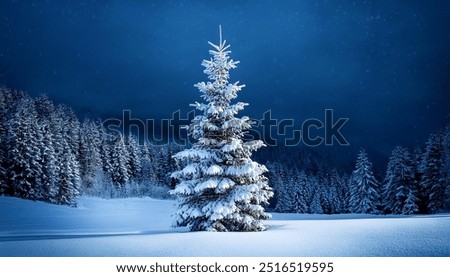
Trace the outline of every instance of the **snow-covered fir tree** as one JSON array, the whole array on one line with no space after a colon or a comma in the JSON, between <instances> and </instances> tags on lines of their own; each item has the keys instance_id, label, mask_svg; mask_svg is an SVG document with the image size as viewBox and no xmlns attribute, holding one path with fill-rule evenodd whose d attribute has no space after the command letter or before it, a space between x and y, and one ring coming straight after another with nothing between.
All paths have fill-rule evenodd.
<instances>
[{"instance_id":1,"label":"snow-covered fir tree","mask_svg":"<svg viewBox=\"0 0 450 277\"><path fill-rule=\"evenodd\" d=\"M350 178L348 175L344 174L345 175L340 176L339 180L340 186L339 184L338 194L341 200L342 200L341 205L341 209L342 207L341 213L349 213L350 211L350 193L351 195L350 186Z\"/></svg>"},{"instance_id":2,"label":"snow-covered fir tree","mask_svg":"<svg viewBox=\"0 0 450 277\"><path fill-rule=\"evenodd\" d=\"M314 175L314 177L310 179L311 184L315 189L311 200L310 209L309 213L314 214L322 214L325 212L324 211L322 207L322 196L323 192L322 191L322 187L319 183L316 177Z\"/></svg>"},{"instance_id":3,"label":"snow-covered fir tree","mask_svg":"<svg viewBox=\"0 0 450 277\"><path fill-rule=\"evenodd\" d=\"M140 148L136 139L133 135L130 134L127 138L126 143L126 147L128 155L127 166L128 173L130 180L136 181L141 173L141 162L140 155L141 157Z\"/></svg>"},{"instance_id":4,"label":"snow-covered fir tree","mask_svg":"<svg viewBox=\"0 0 450 277\"><path fill-rule=\"evenodd\" d=\"M7 173L7 177L9 181L9 186L4 192L5 194L34 200L38 200L42 198L41 191L42 163L41 165L42 134L38 124L38 118L34 103L32 99L27 97L20 100L18 104L17 110L14 115L8 123L8 136L7 140L8 146L8 154L7 158L8 162Z\"/></svg>"},{"instance_id":5,"label":"snow-covered fir tree","mask_svg":"<svg viewBox=\"0 0 450 277\"><path fill-rule=\"evenodd\" d=\"M316 213L316 208L318 208L317 203L313 204L316 193L317 190L319 185L316 176L309 176L304 173L304 171L303 170L300 174L299 181L302 189L301 190L303 198L305 202L306 208L306 213ZM321 206L320 209L321 211Z\"/></svg>"},{"instance_id":6,"label":"snow-covered fir tree","mask_svg":"<svg viewBox=\"0 0 450 277\"><path fill-rule=\"evenodd\" d=\"M129 171L127 167L128 161L128 154L124 140L125 140L122 135L118 134L114 140L111 150L111 173L112 181L119 195L124 194L126 186L130 180Z\"/></svg>"},{"instance_id":7,"label":"snow-covered fir tree","mask_svg":"<svg viewBox=\"0 0 450 277\"><path fill-rule=\"evenodd\" d=\"M77 197L80 193L81 180L80 175L80 170L78 154L79 143L77 141L79 138L78 134L79 130L79 123L71 110L64 106L59 105L51 116L54 140L53 146L57 160L58 173L57 178L58 187L56 194L51 196L54 199L51 201L58 204L76 206ZM77 135L73 137L75 132Z\"/></svg>"},{"instance_id":8,"label":"snow-covered fir tree","mask_svg":"<svg viewBox=\"0 0 450 277\"><path fill-rule=\"evenodd\" d=\"M279 174L273 178L276 183L276 187L274 187L275 196L277 199L275 209L276 212L285 213L289 213L296 212L295 202L296 186L296 180L297 176L294 172L290 171L286 172L279 171ZM285 176L285 178L282 177Z\"/></svg>"},{"instance_id":9,"label":"snow-covered fir tree","mask_svg":"<svg viewBox=\"0 0 450 277\"><path fill-rule=\"evenodd\" d=\"M57 194L59 184L58 181L58 158L55 151L53 134L51 131L50 122L45 122L42 126L43 145L42 154L42 171L41 182L42 200L52 203L56 203L55 197Z\"/></svg>"},{"instance_id":10,"label":"snow-covered fir tree","mask_svg":"<svg viewBox=\"0 0 450 277\"><path fill-rule=\"evenodd\" d=\"M408 150L398 145L393 151L388 163L386 175L383 185L383 205L385 213L404 214L412 214L418 212L417 197L418 192L416 186L414 169L414 165Z\"/></svg>"},{"instance_id":11,"label":"snow-covered fir tree","mask_svg":"<svg viewBox=\"0 0 450 277\"><path fill-rule=\"evenodd\" d=\"M308 207L306 198L307 196L308 182L308 178L303 170L299 174L297 171L297 175L296 182L294 185L294 190L293 195L294 199L293 204L294 211L297 213L307 213L308 211Z\"/></svg>"},{"instance_id":12,"label":"snow-covered fir tree","mask_svg":"<svg viewBox=\"0 0 450 277\"><path fill-rule=\"evenodd\" d=\"M111 177L113 172L112 163L112 146L114 142L114 137L103 130L102 129L101 136L101 141L100 152L102 163L102 169L105 175L105 178L112 182L112 177Z\"/></svg>"},{"instance_id":13,"label":"snow-covered fir tree","mask_svg":"<svg viewBox=\"0 0 450 277\"><path fill-rule=\"evenodd\" d=\"M6 125L9 107L8 98L11 93L10 90L5 87L0 86L0 196L7 188L7 179L6 173L7 151L6 134L7 136Z\"/></svg>"},{"instance_id":14,"label":"snow-covered fir tree","mask_svg":"<svg viewBox=\"0 0 450 277\"><path fill-rule=\"evenodd\" d=\"M450 211L450 126L447 126L447 127L444 134L444 155L445 159L444 164L444 179L446 183L445 185L446 187L445 195L446 197L445 209L446 211Z\"/></svg>"},{"instance_id":15,"label":"snow-covered fir tree","mask_svg":"<svg viewBox=\"0 0 450 277\"><path fill-rule=\"evenodd\" d=\"M369 160L367 154L364 150L361 150L358 155L356 163L355 169L352 174L351 183L351 195L350 200L351 212L356 213L378 213L379 197L379 184L377 180L376 180L372 171L372 164Z\"/></svg>"},{"instance_id":16,"label":"snow-covered fir tree","mask_svg":"<svg viewBox=\"0 0 450 277\"><path fill-rule=\"evenodd\" d=\"M279 163L277 162L268 161L266 164L267 167L269 172L268 171L269 184L271 188L272 186L274 193L274 195L271 200L273 205L272 209L277 212L280 212L280 209L284 211L284 207L283 200L280 201L280 194L281 194L285 193L283 192L286 180L285 172Z\"/></svg>"},{"instance_id":17,"label":"snow-covered fir tree","mask_svg":"<svg viewBox=\"0 0 450 277\"><path fill-rule=\"evenodd\" d=\"M95 184L102 169L101 146L102 139L101 138L101 130L99 124L90 120L85 120L82 124L80 130L80 173L84 189L88 191L93 188Z\"/></svg>"},{"instance_id":18,"label":"snow-covered fir tree","mask_svg":"<svg viewBox=\"0 0 450 277\"><path fill-rule=\"evenodd\" d=\"M208 42L214 48L208 52L213 56L210 60L205 60L201 63L205 68L204 72L211 81L195 84L206 103L197 103L193 105L203 114L195 117L192 122L187 128L189 135L196 141L191 148L182 151L174 155L175 159L184 165L182 169L172 173L172 177L180 181L171 193L177 195L179 199L178 209L175 215L175 226L189 226L191 230L226 231L261 231L267 228L260 220L269 218L263 207L273 194L265 176L267 168L251 159L252 152L263 146L263 142L258 140L248 141L243 140L245 134L251 127L250 117L244 116L240 118L235 115L248 104L240 102L232 104L232 100L236 98L238 93L244 86L237 82L229 83L229 70L236 68L238 62L229 58L230 51L226 41L222 41L221 31L218 45Z\"/></svg>"},{"instance_id":19,"label":"snow-covered fir tree","mask_svg":"<svg viewBox=\"0 0 450 277\"><path fill-rule=\"evenodd\" d=\"M81 180L79 173L79 167L78 162L73 154L69 151L66 152L61 155L61 161L58 184L59 184L56 200L57 204L65 205L76 206L78 194L79 195ZM69 143L64 140L63 143L63 147L69 147Z\"/></svg>"},{"instance_id":20,"label":"snow-covered fir tree","mask_svg":"<svg viewBox=\"0 0 450 277\"><path fill-rule=\"evenodd\" d=\"M328 214L334 214L341 213L345 212L346 201L345 196L346 198L346 184L336 170L331 170L326 176L325 189L326 187L326 201L329 206Z\"/></svg>"},{"instance_id":21,"label":"snow-covered fir tree","mask_svg":"<svg viewBox=\"0 0 450 277\"><path fill-rule=\"evenodd\" d=\"M141 146L141 151L140 149L141 157L140 155L141 173L141 182L145 180L148 182L153 183L153 184L157 182L156 178L155 165L153 160L153 156L150 150L150 148L146 140L145 139L143 143Z\"/></svg>"},{"instance_id":22,"label":"snow-covered fir tree","mask_svg":"<svg viewBox=\"0 0 450 277\"><path fill-rule=\"evenodd\" d=\"M155 175L155 178L158 183L163 182L167 184L170 183L170 172L171 172L175 171L171 168L171 162L173 154L172 150L168 147L154 146L151 149L153 158L155 162L153 167L155 167L153 171Z\"/></svg>"},{"instance_id":23,"label":"snow-covered fir tree","mask_svg":"<svg viewBox=\"0 0 450 277\"><path fill-rule=\"evenodd\" d=\"M422 192L422 198L426 205L427 211L425 212L432 213L440 212L445 209L446 201L446 192L448 180L446 180L445 167L445 161L444 134L441 132L430 136L427 142L425 151L422 158L420 170L422 171L420 185Z\"/></svg>"}]
</instances>

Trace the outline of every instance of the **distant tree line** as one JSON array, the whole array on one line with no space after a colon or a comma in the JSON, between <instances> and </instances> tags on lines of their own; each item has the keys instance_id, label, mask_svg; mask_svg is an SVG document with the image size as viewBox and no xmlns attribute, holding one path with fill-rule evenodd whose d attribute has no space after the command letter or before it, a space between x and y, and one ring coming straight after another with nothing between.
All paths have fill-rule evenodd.
<instances>
[{"instance_id":1,"label":"distant tree line","mask_svg":"<svg viewBox=\"0 0 450 277\"><path fill-rule=\"evenodd\" d=\"M117 132L109 133L103 129L101 122L87 119L81 123L72 110L64 105L56 105L45 96L34 99L25 93L0 87L0 195L6 195L58 204L75 205L78 195L89 195L105 197L127 197L150 196L161 198L167 198L171 183L168 173L174 170L176 165L171 158L172 153L178 151L178 147L174 145L156 146L145 143L141 144L131 135L125 136Z\"/></svg>"},{"instance_id":2,"label":"distant tree line","mask_svg":"<svg viewBox=\"0 0 450 277\"><path fill-rule=\"evenodd\" d=\"M322 155L311 155L308 151L292 152L268 163L270 182L276 193L272 205L273 211L291 213L333 214L341 213L397 214L434 213L450 211L450 127L430 136L424 148L417 147L412 154L407 148L400 146L395 147L389 159L384 179L378 180L375 176L366 151L362 150L358 154L355 167L351 174L347 174L343 171L321 165L324 160Z\"/></svg>"},{"instance_id":3,"label":"distant tree line","mask_svg":"<svg viewBox=\"0 0 450 277\"><path fill-rule=\"evenodd\" d=\"M63 105L56 105L45 96L34 99L22 92L0 87L0 194L65 205L76 205L78 195L89 195L107 198L152 196L158 198L169 198L168 191L175 186L169 174L178 168L171 155L181 150L181 146L174 144L159 146L137 140L133 135L107 132L100 122L87 119L81 122L70 108ZM367 154L363 149L359 152L353 172L347 172L351 165L340 157L323 153L312 148L288 147L267 147L255 153L255 160L264 163L268 168L269 185L274 189L275 195L271 200L268 209L276 212L330 214L347 213L398 214L431 213L450 211L450 128L431 135L424 147L417 147L412 153L406 148L399 146L395 147L389 159L385 176L375 175Z\"/></svg>"}]
</instances>

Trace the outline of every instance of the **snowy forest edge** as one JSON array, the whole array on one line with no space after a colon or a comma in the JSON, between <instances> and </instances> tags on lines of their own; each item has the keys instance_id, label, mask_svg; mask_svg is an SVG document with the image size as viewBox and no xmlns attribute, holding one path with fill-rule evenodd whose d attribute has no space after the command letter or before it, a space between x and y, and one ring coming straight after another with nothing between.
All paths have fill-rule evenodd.
<instances>
[{"instance_id":1,"label":"snowy forest edge","mask_svg":"<svg viewBox=\"0 0 450 277\"><path fill-rule=\"evenodd\" d=\"M75 206L78 195L91 195L105 198L150 196L156 198L170 198L169 190L174 188L174 183L169 174L178 168L171 156L183 148L176 144L156 146L148 142L139 142L132 134L120 135L106 133L100 121L86 120L80 122L74 112L64 105L56 105L45 96L34 99L25 93L0 87L0 194L28 199ZM269 182L275 193L268 207L268 211L299 213L392 213L397 214L430 213L448 211L450 207L450 128L431 134L424 147L417 146L412 152L402 146L395 147L390 157L385 175L374 175L368 154L362 150L358 157L354 170L337 166L337 162L312 148L286 147L268 147L254 154L255 159L267 166Z\"/></svg>"}]
</instances>

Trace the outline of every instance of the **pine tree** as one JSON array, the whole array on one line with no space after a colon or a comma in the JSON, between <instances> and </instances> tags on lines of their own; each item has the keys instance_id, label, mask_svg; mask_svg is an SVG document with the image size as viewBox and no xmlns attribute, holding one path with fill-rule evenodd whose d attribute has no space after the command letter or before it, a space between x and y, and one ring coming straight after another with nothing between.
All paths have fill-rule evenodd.
<instances>
[{"instance_id":1,"label":"pine tree","mask_svg":"<svg viewBox=\"0 0 450 277\"><path fill-rule=\"evenodd\" d=\"M111 173L112 181L119 196L123 196L127 185L129 183L130 177L128 173L127 164L129 158L127 150L125 144L124 139L122 135L117 135L114 141L114 143L111 149Z\"/></svg>"},{"instance_id":2,"label":"pine tree","mask_svg":"<svg viewBox=\"0 0 450 277\"><path fill-rule=\"evenodd\" d=\"M291 199L290 195L288 193L287 187L287 183L285 183L279 182L277 187L275 188L274 189L274 194L276 198L276 204L274 210L276 212L281 213L285 213L289 212L289 210Z\"/></svg>"},{"instance_id":3,"label":"pine tree","mask_svg":"<svg viewBox=\"0 0 450 277\"><path fill-rule=\"evenodd\" d=\"M420 184L422 191L422 197L425 201L427 209L427 212L432 213L443 211L445 209L447 181L445 177L445 162L444 137L442 133L432 134L427 142L425 151L422 158L421 164L422 176Z\"/></svg>"},{"instance_id":4,"label":"pine tree","mask_svg":"<svg viewBox=\"0 0 450 277\"><path fill-rule=\"evenodd\" d=\"M55 203L55 196L57 192L59 184L58 181L58 158L55 151L55 145L58 145L55 141L56 134L55 133L55 128L52 128L52 115L55 111L55 107L52 101L45 95L34 100L35 106L42 135L42 146L41 150L42 158L40 162L42 166L41 187L40 195L42 196L41 200L52 203Z\"/></svg>"},{"instance_id":5,"label":"pine tree","mask_svg":"<svg viewBox=\"0 0 450 277\"><path fill-rule=\"evenodd\" d=\"M56 197L56 204L76 206L77 200L79 193L81 183L81 179L79 175L79 167L74 155L69 152L67 152L62 155L61 159L61 163L59 175L59 184L58 191ZM64 146L68 147L68 142L64 141Z\"/></svg>"},{"instance_id":6,"label":"pine tree","mask_svg":"<svg viewBox=\"0 0 450 277\"><path fill-rule=\"evenodd\" d=\"M64 106L60 105L56 109L51 115L51 121L50 119L53 137L53 146L55 153L57 166L58 170L57 177L58 188L50 196L52 200L50 201L58 204L76 206L77 198L80 192L81 181L80 174L80 168L78 154L79 145L78 141L79 125L78 121L71 110Z\"/></svg>"},{"instance_id":7,"label":"pine tree","mask_svg":"<svg viewBox=\"0 0 450 277\"><path fill-rule=\"evenodd\" d=\"M126 147L128 154L127 167L129 178L133 180L137 180L137 179L141 173L141 164L140 155L141 157L140 149L135 137L131 135L129 135L126 142Z\"/></svg>"},{"instance_id":8,"label":"pine tree","mask_svg":"<svg viewBox=\"0 0 450 277\"><path fill-rule=\"evenodd\" d=\"M351 211L354 213L371 213L373 214L378 212L377 208L379 200L379 194L378 190L379 185L377 180L376 180L372 171L372 165L368 158L367 153L363 150L361 150L358 155L355 169L352 174L351 193L350 203L351 207Z\"/></svg>"},{"instance_id":9,"label":"pine tree","mask_svg":"<svg viewBox=\"0 0 450 277\"><path fill-rule=\"evenodd\" d=\"M150 147L147 142L148 141L144 141L143 145L142 143L140 154L141 152L141 160L140 162L142 170L141 171L141 181L144 181L154 184L156 183L156 172L154 168L155 165L153 159L154 155L152 155L152 150L151 152Z\"/></svg>"},{"instance_id":10,"label":"pine tree","mask_svg":"<svg viewBox=\"0 0 450 277\"><path fill-rule=\"evenodd\" d=\"M59 186L58 179L58 170L59 172L58 162L54 146L54 135L51 131L50 124L47 119L45 123L43 123L42 128L43 139L42 160L42 177L41 175L42 183L42 200L47 201L45 202L55 203L55 195L57 195L58 187Z\"/></svg>"},{"instance_id":11,"label":"pine tree","mask_svg":"<svg viewBox=\"0 0 450 277\"><path fill-rule=\"evenodd\" d=\"M446 211L450 211L450 126L447 126L447 127L444 134L444 155L445 159L444 164L444 179L446 183L446 189L445 193L446 197L445 209Z\"/></svg>"},{"instance_id":12,"label":"pine tree","mask_svg":"<svg viewBox=\"0 0 450 277\"><path fill-rule=\"evenodd\" d=\"M156 173L156 180L158 184L162 184L165 182L166 178L168 172L170 172L169 169L167 157L169 156L168 148L164 146L155 145L153 148L154 158L155 162L155 166L156 168L154 172Z\"/></svg>"},{"instance_id":13,"label":"pine tree","mask_svg":"<svg viewBox=\"0 0 450 277\"><path fill-rule=\"evenodd\" d=\"M339 179L339 185L338 194L341 199L341 209L342 207L341 213L349 213L350 211L350 194L351 194L349 186L350 182L350 177L344 174Z\"/></svg>"},{"instance_id":14,"label":"pine tree","mask_svg":"<svg viewBox=\"0 0 450 277\"><path fill-rule=\"evenodd\" d=\"M269 184L273 189L274 193L274 197L271 199L273 203L273 210L277 212L285 212L286 202L286 196L285 198L286 190L286 173L279 163L268 162L267 164L269 179Z\"/></svg>"},{"instance_id":15,"label":"pine tree","mask_svg":"<svg viewBox=\"0 0 450 277\"><path fill-rule=\"evenodd\" d=\"M33 100L28 97L21 99L18 105L17 111L8 123L8 136L7 140L8 146L8 167L7 172L10 183L9 187L4 192L5 194L34 200L38 200L42 198L41 189L42 163L41 165L42 134L38 122L38 118Z\"/></svg>"},{"instance_id":16,"label":"pine tree","mask_svg":"<svg viewBox=\"0 0 450 277\"><path fill-rule=\"evenodd\" d=\"M316 192L317 189L319 185L316 176L312 175L307 175L303 170L300 175L299 180L302 185L302 197L305 203L306 208L305 213L314 213L313 203Z\"/></svg>"},{"instance_id":17,"label":"pine tree","mask_svg":"<svg viewBox=\"0 0 450 277\"><path fill-rule=\"evenodd\" d=\"M343 213L345 208L344 199L345 188L340 187L345 183L341 181L341 178L338 173L334 168L329 174L328 177L328 200L330 207L330 213L333 214Z\"/></svg>"},{"instance_id":18,"label":"pine tree","mask_svg":"<svg viewBox=\"0 0 450 277\"><path fill-rule=\"evenodd\" d=\"M273 177L276 182L276 187L274 187L275 192L277 199L275 211L281 213L296 213L299 208L301 199L300 198L300 188L298 182L298 172L295 170L290 170L286 172L281 168L276 168L280 172Z\"/></svg>"},{"instance_id":19,"label":"pine tree","mask_svg":"<svg viewBox=\"0 0 450 277\"><path fill-rule=\"evenodd\" d=\"M11 92L6 88L0 86L0 195L4 194L8 187L8 182L6 174L7 173L6 169L7 163L7 147L6 149L7 141L7 133L6 129L7 119L9 107L7 99Z\"/></svg>"},{"instance_id":20,"label":"pine tree","mask_svg":"<svg viewBox=\"0 0 450 277\"><path fill-rule=\"evenodd\" d=\"M89 190L94 187L100 173L102 169L102 160L100 152L102 139L101 138L101 130L100 125L96 123L89 120L85 120L82 125L80 129L80 174L85 190Z\"/></svg>"},{"instance_id":21,"label":"pine tree","mask_svg":"<svg viewBox=\"0 0 450 277\"><path fill-rule=\"evenodd\" d=\"M102 163L102 168L105 175L106 179L109 179L109 181L113 181L111 177L113 172L112 163L112 146L114 142L114 137L103 130L101 133L101 141L100 152Z\"/></svg>"},{"instance_id":22,"label":"pine tree","mask_svg":"<svg viewBox=\"0 0 450 277\"><path fill-rule=\"evenodd\" d=\"M298 213L307 213L308 211L308 206L306 197L307 197L308 192L307 192L309 180L304 171L301 171L301 172L297 174L296 182L294 186L294 200L293 204L295 212Z\"/></svg>"},{"instance_id":23,"label":"pine tree","mask_svg":"<svg viewBox=\"0 0 450 277\"><path fill-rule=\"evenodd\" d=\"M206 103L197 103L193 106L204 114L196 116L187 128L189 135L196 141L191 148L177 153L174 157L178 162L183 163L184 168L171 174L179 181L176 187L171 193L179 196L179 203L174 226L189 226L191 230L228 231L261 231L267 229L260 220L270 217L261 205L268 204L268 200L273 194L271 189L267 184L267 179L263 174L267 172L267 168L251 160L251 152L263 146L262 141L243 141L244 133L251 128L251 120L246 116L239 118L235 115L248 104L239 102L232 105L231 101L236 98L238 93L244 86L237 83L229 83L229 70L236 68L238 62L229 59L229 46L222 40L221 31L219 45L208 43L215 49L209 51L213 59L203 61L204 71L212 82L201 82L195 85L201 93Z\"/></svg>"},{"instance_id":24,"label":"pine tree","mask_svg":"<svg viewBox=\"0 0 450 277\"><path fill-rule=\"evenodd\" d=\"M314 177L310 179L311 185L314 188L312 197L310 207L309 213L314 214L323 214L324 212L323 208L322 207L322 187L318 181L318 180L314 175Z\"/></svg>"},{"instance_id":25,"label":"pine tree","mask_svg":"<svg viewBox=\"0 0 450 277\"><path fill-rule=\"evenodd\" d=\"M386 213L403 214L410 214L418 212L417 197L417 193L415 181L414 165L408 150L398 145L393 151L388 163L386 175L383 186L383 205Z\"/></svg>"},{"instance_id":26,"label":"pine tree","mask_svg":"<svg viewBox=\"0 0 450 277\"><path fill-rule=\"evenodd\" d=\"M321 206L321 208L324 214L331 214L332 212L332 206L331 204L333 195L331 195L331 186L329 178L329 172L325 173L319 171L318 178L318 185L317 189L318 193L318 200Z\"/></svg>"}]
</instances>

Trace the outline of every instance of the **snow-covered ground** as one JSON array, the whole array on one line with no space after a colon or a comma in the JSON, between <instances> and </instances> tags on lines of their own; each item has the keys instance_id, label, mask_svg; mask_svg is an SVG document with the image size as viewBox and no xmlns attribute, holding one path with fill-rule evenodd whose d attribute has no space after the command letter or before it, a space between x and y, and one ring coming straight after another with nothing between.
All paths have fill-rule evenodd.
<instances>
[{"instance_id":1,"label":"snow-covered ground","mask_svg":"<svg viewBox=\"0 0 450 277\"><path fill-rule=\"evenodd\" d=\"M139 199L106 200L94 198L80 198L78 209L6 197L0 197L0 256L450 256L450 214L410 216L325 215L273 214L273 219L266 222L270 227L268 231L257 233L233 233L187 232L184 228L171 229L171 215L174 210L174 202L169 200Z\"/></svg>"}]
</instances>

